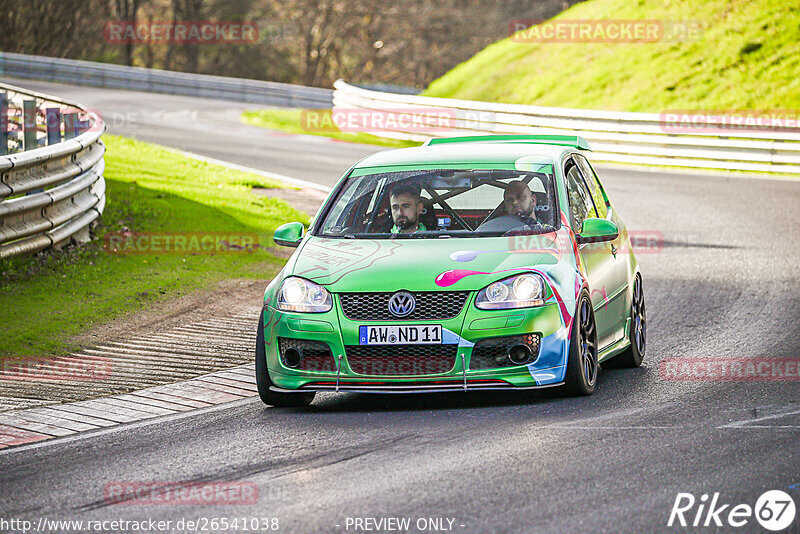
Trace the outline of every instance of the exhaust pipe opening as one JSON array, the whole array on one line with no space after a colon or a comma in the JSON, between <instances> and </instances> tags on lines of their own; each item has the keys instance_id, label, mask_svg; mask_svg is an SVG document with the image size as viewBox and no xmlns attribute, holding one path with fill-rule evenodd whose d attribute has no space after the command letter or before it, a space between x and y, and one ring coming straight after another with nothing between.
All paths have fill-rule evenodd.
<instances>
[{"instance_id":1,"label":"exhaust pipe opening","mask_svg":"<svg viewBox=\"0 0 800 534\"><path fill-rule=\"evenodd\" d=\"M508 352L508 360L515 365L523 365L531 362L532 354L531 348L524 344L516 344L511 347Z\"/></svg>"},{"instance_id":2,"label":"exhaust pipe opening","mask_svg":"<svg viewBox=\"0 0 800 534\"><path fill-rule=\"evenodd\" d=\"M292 368L297 367L301 364L303 358L301 352L297 349L293 348L289 348L283 354L285 362L287 366Z\"/></svg>"}]
</instances>

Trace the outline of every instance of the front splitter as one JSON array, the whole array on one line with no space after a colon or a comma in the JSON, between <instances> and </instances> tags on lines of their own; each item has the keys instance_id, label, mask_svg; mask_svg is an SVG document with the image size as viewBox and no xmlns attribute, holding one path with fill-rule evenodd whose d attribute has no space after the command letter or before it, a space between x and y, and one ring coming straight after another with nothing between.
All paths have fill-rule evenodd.
<instances>
[{"instance_id":1,"label":"front splitter","mask_svg":"<svg viewBox=\"0 0 800 534\"><path fill-rule=\"evenodd\" d=\"M438 384L434 385L422 384L416 384L394 385L382 384L378 386L365 384L309 384L296 390L285 389L271 386L270 391L282 393L315 392L353 392L386 394L403 393L425 393L483 391L520 391L542 389L562 386L564 382L553 384L520 387L509 384L504 385L499 383L470 383L464 384L459 382L452 384Z\"/></svg>"}]
</instances>

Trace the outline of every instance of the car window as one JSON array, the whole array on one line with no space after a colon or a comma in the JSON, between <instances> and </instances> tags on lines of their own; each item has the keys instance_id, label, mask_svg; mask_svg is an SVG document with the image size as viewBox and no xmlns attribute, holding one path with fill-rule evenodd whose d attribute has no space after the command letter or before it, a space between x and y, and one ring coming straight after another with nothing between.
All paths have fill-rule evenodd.
<instances>
[{"instance_id":1,"label":"car window","mask_svg":"<svg viewBox=\"0 0 800 534\"><path fill-rule=\"evenodd\" d=\"M503 201L504 189L488 184L483 184L481 186L465 190L461 193L451 198L447 203L452 207L456 209L477 209L482 208L488 205L497 205Z\"/></svg>"},{"instance_id":2,"label":"car window","mask_svg":"<svg viewBox=\"0 0 800 534\"><path fill-rule=\"evenodd\" d=\"M608 208L602 187L594 170L584 156L576 154L575 159L580 168L588 186L594 202L599 217L606 218L608 212Z\"/></svg>"},{"instance_id":3,"label":"car window","mask_svg":"<svg viewBox=\"0 0 800 534\"><path fill-rule=\"evenodd\" d=\"M315 235L356 239L393 238L437 238L444 234L453 237L500 236L515 233L544 233L558 228L560 221L557 216L552 160L546 166L540 163L528 170L486 168L470 169L405 170L349 177L340 187L335 201L313 231ZM392 203L391 197L403 196L406 202L402 204Z\"/></svg>"},{"instance_id":4,"label":"car window","mask_svg":"<svg viewBox=\"0 0 800 534\"><path fill-rule=\"evenodd\" d=\"M584 220L588 217L597 217L591 196L585 184L578 167L575 162L570 159L565 166L565 173L570 210L571 217L574 231L579 232Z\"/></svg>"}]
</instances>

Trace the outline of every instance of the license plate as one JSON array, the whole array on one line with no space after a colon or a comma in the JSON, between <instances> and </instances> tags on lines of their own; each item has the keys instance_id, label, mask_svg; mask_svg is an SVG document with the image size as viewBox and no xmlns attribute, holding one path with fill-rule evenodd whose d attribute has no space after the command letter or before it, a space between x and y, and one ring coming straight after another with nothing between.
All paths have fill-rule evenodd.
<instances>
[{"instance_id":1,"label":"license plate","mask_svg":"<svg viewBox=\"0 0 800 534\"><path fill-rule=\"evenodd\" d=\"M386 345L427 344L442 344L442 329L441 325L397 325L383 326L378 325L374 326L360 326L359 331L359 345Z\"/></svg>"}]
</instances>

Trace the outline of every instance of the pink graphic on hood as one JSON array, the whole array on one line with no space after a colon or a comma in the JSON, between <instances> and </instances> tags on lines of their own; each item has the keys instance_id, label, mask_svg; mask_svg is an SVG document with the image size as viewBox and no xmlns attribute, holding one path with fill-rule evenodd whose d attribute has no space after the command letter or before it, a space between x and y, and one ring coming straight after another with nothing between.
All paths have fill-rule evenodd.
<instances>
[{"instance_id":1,"label":"pink graphic on hood","mask_svg":"<svg viewBox=\"0 0 800 534\"><path fill-rule=\"evenodd\" d=\"M448 287L456 283L467 276L478 275L496 274L498 273L522 270L531 270L526 267L517 267L515 268L491 272L483 272L461 269L456 269L448 270L438 275L435 279L436 284L441 287Z\"/></svg>"},{"instance_id":2,"label":"pink graphic on hood","mask_svg":"<svg viewBox=\"0 0 800 534\"><path fill-rule=\"evenodd\" d=\"M480 274L484 275L490 273L459 269L454 269L443 272L434 279L436 284L441 287L449 287L467 276Z\"/></svg>"}]
</instances>

